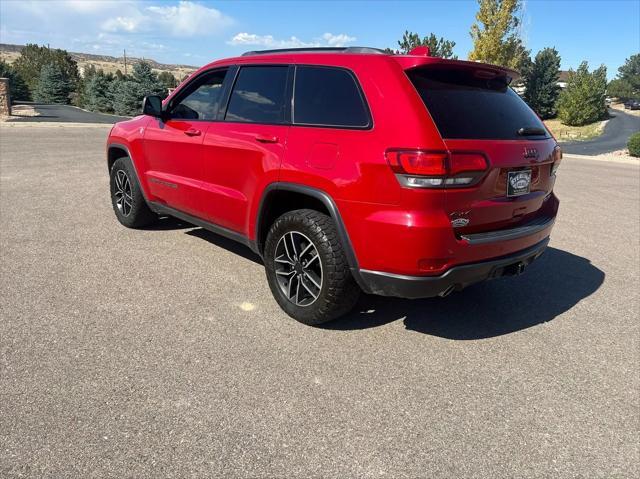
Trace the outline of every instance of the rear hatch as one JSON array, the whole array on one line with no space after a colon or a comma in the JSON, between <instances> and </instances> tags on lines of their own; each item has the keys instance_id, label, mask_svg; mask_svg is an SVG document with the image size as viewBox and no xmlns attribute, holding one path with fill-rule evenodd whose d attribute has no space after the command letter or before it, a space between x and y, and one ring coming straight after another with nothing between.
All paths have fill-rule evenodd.
<instances>
[{"instance_id":1,"label":"rear hatch","mask_svg":"<svg viewBox=\"0 0 640 479\"><path fill-rule=\"evenodd\" d=\"M554 140L539 118L509 86L511 80L509 71L467 62L441 62L409 69L406 73L422 99L442 138L451 157L462 154L483 155L488 169L474 185L463 187L450 186L445 190L446 208L458 237L469 234L499 230L529 224L555 215L555 205L547 206L554 183L553 164L561 158Z\"/></svg>"}]
</instances>

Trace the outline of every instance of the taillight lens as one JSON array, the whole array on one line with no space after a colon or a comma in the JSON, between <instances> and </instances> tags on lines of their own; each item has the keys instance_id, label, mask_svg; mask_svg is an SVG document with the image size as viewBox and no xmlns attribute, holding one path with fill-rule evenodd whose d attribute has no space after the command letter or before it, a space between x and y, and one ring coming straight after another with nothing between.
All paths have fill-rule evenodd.
<instances>
[{"instance_id":1,"label":"taillight lens","mask_svg":"<svg viewBox=\"0 0 640 479\"><path fill-rule=\"evenodd\" d=\"M488 167L488 163L484 155L477 153L451 153L439 151L409 150L389 149L386 153L387 161L401 184L408 187L421 188L462 187L475 184L481 177Z\"/></svg>"},{"instance_id":2,"label":"taillight lens","mask_svg":"<svg viewBox=\"0 0 640 479\"><path fill-rule=\"evenodd\" d=\"M393 170L397 173L405 173L414 175L429 176L442 176L447 174L447 163L448 155L443 152L428 152L417 150L406 150L402 151L390 150L386 154L387 160Z\"/></svg>"},{"instance_id":3,"label":"taillight lens","mask_svg":"<svg viewBox=\"0 0 640 479\"><path fill-rule=\"evenodd\" d=\"M559 145L554 148L553 155L553 157L554 161L551 168L551 176L555 176L557 170L560 165L562 158L562 151Z\"/></svg>"}]
</instances>

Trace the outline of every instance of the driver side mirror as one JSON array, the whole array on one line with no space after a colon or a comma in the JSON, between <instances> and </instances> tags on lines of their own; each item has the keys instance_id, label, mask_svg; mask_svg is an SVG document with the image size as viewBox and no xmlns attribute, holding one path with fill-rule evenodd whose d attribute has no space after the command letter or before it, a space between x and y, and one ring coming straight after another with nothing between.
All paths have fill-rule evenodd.
<instances>
[{"instance_id":1,"label":"driver side mirror","mask_svg":"<svg viewBox=\"0 0 640 479\"><path fill-rule=\"evenodd\" d=\"M152 116L157 118L161 118L163 114L162 109L162 101L160 97L155 95L151 95L149 96L145 96L142 103L142 111L144 115Z\"/></svg>"}]
</instances>

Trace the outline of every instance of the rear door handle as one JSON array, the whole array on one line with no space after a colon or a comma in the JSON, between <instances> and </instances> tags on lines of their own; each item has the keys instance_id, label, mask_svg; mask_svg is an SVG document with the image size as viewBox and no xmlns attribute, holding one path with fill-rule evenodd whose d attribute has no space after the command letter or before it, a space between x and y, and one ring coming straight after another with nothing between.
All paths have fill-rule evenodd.
<instances>
[{"instance_id":1,"label":"rear door handle","mask_svg":"<svg viewBox=\"0 0 640 479\"><path fill-rule=\"evenodd\" d=\"M258 135L255 137L256 141L263 143L278 143L279 139L277 136L266 136Z\"/></svg>"},{"instance_id":2,"label":"rear door handle","mask_svg":"<svg viewBox=\"0 0 640 479\"><path fill-rule=\"evenodd\" d=\"M201 135L201 131L194 128L189 128L188 130L184 131L184 134L188 136L197 136Z\"/></svg>"}]
</instances>

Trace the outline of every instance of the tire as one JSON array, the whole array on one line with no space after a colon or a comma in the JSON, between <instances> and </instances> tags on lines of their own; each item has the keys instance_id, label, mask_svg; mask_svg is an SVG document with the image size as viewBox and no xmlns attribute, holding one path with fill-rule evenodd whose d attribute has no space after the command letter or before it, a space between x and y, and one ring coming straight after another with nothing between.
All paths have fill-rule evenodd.
<instances>
[{"instance_id":1,"label":"tire","mask_svg":"<svg viewBox=\"0 0 640 479\"><path fill-rule=\"evenodd\" d=\"M128 157L123 157L116 160L112 166L110 173L110 189L112 205L116 216L119 222L123 225L129 228L141 228L149 225L153 223L158 219L157 215L150 210L144 198L134 170L132 166L131 161Z\"/></svg>"},{"instance_id":2,"label":"tire","mask_svg":"<svg viewBox=\"0 0 640 479\"><path fill-rule=\"evenodd\" d=\"M265 244L264 259L267 279L273 295L280 306L289 316L302 323L309 325L318 325L335 319L349 312L357 302L360 290L351 274L344 250L332 219L326 215L314 210L302 209L288 212L279 217L270 228Z\"/></svg>"}]
</instances>

